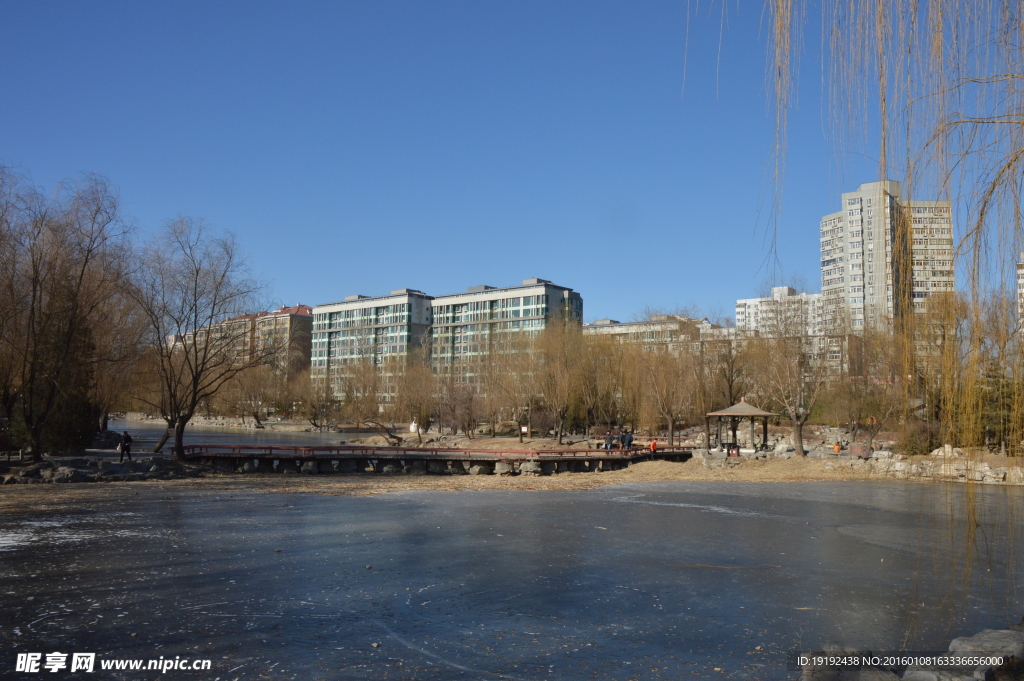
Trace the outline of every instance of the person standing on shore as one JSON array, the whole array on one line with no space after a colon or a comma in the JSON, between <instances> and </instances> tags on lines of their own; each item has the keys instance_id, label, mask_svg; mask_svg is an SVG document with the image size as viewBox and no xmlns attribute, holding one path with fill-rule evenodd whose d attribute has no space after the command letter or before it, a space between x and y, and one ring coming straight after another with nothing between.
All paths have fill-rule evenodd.
<instances>
[{"instance_id":1,"label":"person standing on shore","mask_svg":"<svg viewBox=\"0 0 1024 681\"><path fill-rule=\"evenodd\" d=\"M650 442L649 449L651 453L652 454L656 453L657 449L657 440L653 438Z\"/></svg>"},{"instance_id":2,"label":"person standing on shore","mask_svg":"<svg viewBox=\"0 0 1024 681\"><path fill-rule=\"evenodd\" d=\"M119 444L118 450L120 454L119 463L123 461L126 455L130 463L131 459L131 447L133 440L127 431L124 431Z\"/></svg>"},{"instance_id":3,"label":"person standing on shore","mask_svg":"<svg viewBox=\"0 0 1024 681\"><path fill-rule=\"evenodd\" d=\"M623 447L626 451L630 451L632 448L633 440L633 436L630 431L626 431L623 436Z\"/></svg>"}]
</instances>

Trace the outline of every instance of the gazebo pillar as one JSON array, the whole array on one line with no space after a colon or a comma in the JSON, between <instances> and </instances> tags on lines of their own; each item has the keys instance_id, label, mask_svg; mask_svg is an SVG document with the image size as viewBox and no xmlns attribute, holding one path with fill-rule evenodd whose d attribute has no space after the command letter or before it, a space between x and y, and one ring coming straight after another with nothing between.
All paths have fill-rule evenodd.
<instances>
[{"instance_id":1,"label":"gazebo pillar","mask_svg":"<svg viewBox=\"0 0 1024 681\"><path fill-rule=\"evenodd\" d=\"M722 429L721 418L719 415L716 419L717 423L716 432L716 450L721 452L722 448L722 442L721 433Z\"/></svg>"},{"instance_id":2,"label":"gazebo pillar","mask_svg":"<svg viewBox=\"0 0 1024 681\"><path fill-rule=\"evenodd\" d=\"M767 450L768 446L767 442L768 440L768 416L763 417L763 441L762 445L765 450Z\"/></svg>"},{"instance_id":3,"label":"gazebo pillar","mask_svg":"<svg viewBox=\"0 0 1024 681\"><path fill-rule=\"evenodd\" d=\"M751 444L752 448L756 453L757 449L755 435L755 417L751 417L750 426Z\"/></svg>"}]
</instances>

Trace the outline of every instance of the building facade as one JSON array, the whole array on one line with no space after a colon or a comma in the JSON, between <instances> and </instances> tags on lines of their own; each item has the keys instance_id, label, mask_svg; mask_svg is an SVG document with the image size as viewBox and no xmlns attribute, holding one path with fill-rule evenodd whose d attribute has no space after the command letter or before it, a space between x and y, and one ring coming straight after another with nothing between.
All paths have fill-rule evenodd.
<instances>
[{"instance_id":1,"label":"building facade","mask_svg":"<svg viewBox=\"0 0 1024 681\"><path fill-rule=\"evenodd\" d=\"M857 332L867 326L884 324L905 314L924 311L931 296L954 291L954 281L951 204L947 201L904 200L901 183L889 180L862 184L856 191L842 194L842 210L823 217L820 224L821 274L821 329L827 333L849 329Z\"/></svg>"},{"instance_id":2,"label":"building facade","mask_svg":"<svg viewBox=\"0 0 1024 681\"><path fill-rule=\"evenodd\" d=\"M235 364L269 365L288 377L295 375L310 366L313 318L311 306L300 304L289 307L283 307L273 311L243 315L201 328L194 332L167 339L175 346L207 346L214 352L228 356Z\"/></svg>"},{"instance_id":3,"label":"building facade","mask_svg":"<svg viewBox=\"0 0 1024 681\"><path fill-rule=\"evenodd\" d=\"M524 280L522 285L500 288L484 285L470 287L466 292L439 296L432 300L433 320L430 332L430 353L433 364L439 366L486 356L493 351L495 342L500 338L536 336L555 320L578 324L582 322L582 298L578 292L543 279L533 278Z\"/></svg>"},{"instance_id":4,"label":"building facade","mask_svg":"<svg viewBox=\"0 0 1024 681\"><path fill-rule=\"evenodd\" d=\"M316 306L313 310L312 365L313 375L325 375L342 366L365 361L380 364L393 359L407 356L411 352L423 346L431 323L431 296L414 289L398 289L385 296L372 297L361 295L348 296L343 301Z\"/></svg>"},{"instance_id":5,"label":"building facade","mask_svg":"<svg viewBox=\"0 0 1024 681\"><path fill-rule=\"evenodd\" d=\"M1018 320L1024 320L1024 251L1022 251L1016 265L1016 295Z\"/></svg>"},{"instance_id":6,"label":"building facade","mask_svg":"<svg viewBox=\"0 0 1024 681\"><path fill-rule=\"evenodd\" d=\"M513 287L474 286L465 292L434 297L416 289L399 289L386 296L370 297L359 295L350 296L339 302L318 306L313 310L312 351L312 377L316 380L328 379L337 386L348 373L346 366L366 362L384 366L394 362L404 362L410 354L419 352L437 368L486 356L494 349L494 344L500 337L536 335L556 319L578 324L582 318L582 298L576 291L535 277Z\"/></svg>"},{"instance_id":7,"label":"building facade","mask_svg":"<svg viewBox=\"0 0 1024 681\"><path fill-rule=\"evenodd\" d=\"M736 328L764 336L805 334L810 335L819 335L822 331L821 306L822 294L803 293L797 294L793 287L773 287L769 297L736 300L735 313Z\"/></svg>"},{"instance_id":8,"label":"building facade","mask_svg":"<svg viewBox=\"0 0 1024 681\"><path fill-rule=\"evenodd\" d=\"M257 351L274 356L272 362L276 369L288 378L295 376L311 366L311 359L313 316L311 306L300 304L293 306L285 306L273 311L256 315L254 334ZM273 348L273 353L266 353Z\"/></svg>"}]
</instances>

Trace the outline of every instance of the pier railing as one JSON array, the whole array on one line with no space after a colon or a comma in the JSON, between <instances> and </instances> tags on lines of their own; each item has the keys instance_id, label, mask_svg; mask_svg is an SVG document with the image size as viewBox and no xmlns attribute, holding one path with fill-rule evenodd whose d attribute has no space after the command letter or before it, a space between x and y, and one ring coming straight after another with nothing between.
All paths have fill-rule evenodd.
<instances>
[{"instance_id":1,"label":"pier railing","mask_svg":"<svg viewBox=\"0 0 1024 681\"><path fill-rule=\"evenodd\" d=\"M414 460L519 461L618 460L632 461L637 460L690 458L691 450L683 447L660 448L653 452L648 449L615 450L597 449L485 449L371 446L305 446L196 444L183 446L186 459L201 458L296 459L391 459Z\"/></svg>"}]
</instances>

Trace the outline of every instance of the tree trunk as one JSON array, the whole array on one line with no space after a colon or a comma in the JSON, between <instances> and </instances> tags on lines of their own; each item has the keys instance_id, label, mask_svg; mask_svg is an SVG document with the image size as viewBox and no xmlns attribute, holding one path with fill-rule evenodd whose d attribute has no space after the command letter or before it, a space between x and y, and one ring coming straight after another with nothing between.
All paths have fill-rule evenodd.
<instances>
[{"instance_id":1,"label":"tree trunk","mask_svg":"<svg viewBox=\"0 0 1024 681\"><path fill-rule=\"evenodd\" d=\"M793 420L793 441L795 453L795 456L806 456L803 446L803 439L802 430L805 423L801 420Z\"/></svg>"},{"instance_id":2,"label":"tree trunk","mask_svg":"<svg viewBox=\"0 0 1024 681\"><path fill-rule=\"evenodd\" d=\"M101 417L100 428L100 432L108 432L109 416L109 410L104 410Z\"/></svg>"},{"instance_id":3,"label":"tree trunk","mask_svg":"<svg viewBox=\"0 0 1024 681\"><path fill-rule=\"evenodd\" d=\"M674 418L668 417L668 447L674 447Z\"/></svg>"},{"instance_id":4,"label":"tree trunk","mask_svg":"<svg viewBox=\"0 0 1024 681\"><path fill-rule=\"evenodd\" d=\"M181 416L176 421L174 429L174 453L177 458L181 460L184 460L183 437L184 431L188 421L187 417Z\"/></svg>"},{"instance_id":5,"label":"tree trunk","mask_svg":"<svg viewBox=\"0 0 1024 681\"><path fill-rule=\"evenodd\" d=\"M264 426L263 425L259 417L258 410L254 410L252 413L256 426L256 428L261 428Z\"/></svg>"},{"instance_id":6,"label":"tree trunk","mask_svg":"<svg viewBox=\"0 0 1024 681\"><path fill-rule=\"evenodd\" d=\"M559 419L558 423L557 434L557 441L560 446L563 441L563 425L564 419Z\"/></svg>"},{"instance_id":7,"label":"tree trunk","mask_svg":"<svg viewBox=\"0 0 1024 681\"><path fill-rule=\"evenodd\" d=\"M153 453L159 453L169 438L172 431L171 425L169 424L167 429L165 429L164 433L156 444L151 451Z\"/></svg>"},{"instance_id":8,"label":"tree trunk","mask_svg":"<svg viewBox=\"0 0 1024 681\"><path fill-rule=\"evenodd\" d=\"M518 438L520 443L523 443L523 434L522 423L518 421L517 420L517 424Z\"/></svg>"}]
</instances>

